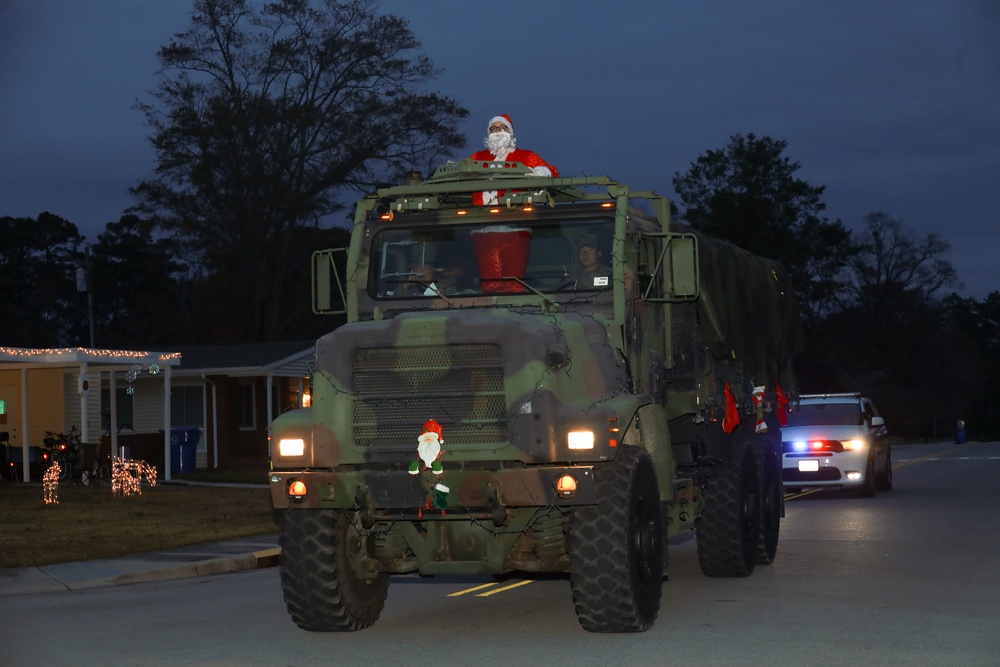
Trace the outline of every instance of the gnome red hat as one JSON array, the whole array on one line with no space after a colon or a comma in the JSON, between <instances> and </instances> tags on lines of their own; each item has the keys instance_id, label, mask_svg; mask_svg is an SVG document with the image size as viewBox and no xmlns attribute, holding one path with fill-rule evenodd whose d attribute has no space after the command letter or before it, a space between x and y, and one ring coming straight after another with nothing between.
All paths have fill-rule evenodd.
<instances>
[{"instance_id":1,"label":"gnome red hat","mask_svg":"<svg viewBox=\"0 0 1000 667\"><path fill-rule=\"evenodd\" d=\"M426 422L423 426L421 431L421 435L432 432L436 434L439 440L443 441L442 435L442 428L440 424L435 420L431 419Z\"/></svg>"},{"instance_id":2,"label":"gnome red hat","mask_svg":"<svg viewBox=\"0 0 1000 667\"><path fill-rule=\"evenodd\" d=\"M503 114L492 117L488 123L488 131L489 127L498 122L503 124L507 127L511 134L513 134L513 129L512 122L510 118L507 114Z\"/></svg>"}]
</instances>

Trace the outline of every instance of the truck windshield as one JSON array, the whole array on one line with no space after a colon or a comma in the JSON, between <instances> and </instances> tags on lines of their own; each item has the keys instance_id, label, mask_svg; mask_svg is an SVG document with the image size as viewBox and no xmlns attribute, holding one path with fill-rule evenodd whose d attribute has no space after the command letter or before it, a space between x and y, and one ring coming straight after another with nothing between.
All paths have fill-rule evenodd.
<instances>
[{"instance_id":1,"label":"truck windshield","mask_svg":"<svg viewBox=\"0 0 1000 667\"><path fill-rule=\"evenodd\" d=\"M610 289L612 282L611 262L612 220L591 220L577 222L475 225L397 228L383 229L373 239L369 293L375 299L433 298L439 295L454 296L497 295L529 292L528 285L541 292L578 292Z\"/></svg>"}]
</instances>

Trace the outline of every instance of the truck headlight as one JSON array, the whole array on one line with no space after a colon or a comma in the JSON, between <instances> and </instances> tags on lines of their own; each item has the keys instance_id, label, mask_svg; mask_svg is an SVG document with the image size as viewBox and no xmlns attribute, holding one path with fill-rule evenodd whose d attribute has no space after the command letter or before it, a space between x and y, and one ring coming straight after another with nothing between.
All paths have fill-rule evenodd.
<instances>
[{"instance_id":1,"label":"truck headlight","mask_svg":"<svg viewBox=\"0 0 1000 667\"><path fill-rule=\"evenodd\" d=\"M279 455L283 457L301 457L304 453L305 444L303 439L299 438L283 438L279 440L278 447Z\"/></svg>"},{"instance_id":2,"label":"truck headlight","mask_svg":"<svg viewBox=\"0 0 1000 667\"><path fill-rule=\"evenodd\" d=\"M589 431L570 431L567 435L567 445L570 450L594 449L594 432Z\"/></svg>"}]
</instances>

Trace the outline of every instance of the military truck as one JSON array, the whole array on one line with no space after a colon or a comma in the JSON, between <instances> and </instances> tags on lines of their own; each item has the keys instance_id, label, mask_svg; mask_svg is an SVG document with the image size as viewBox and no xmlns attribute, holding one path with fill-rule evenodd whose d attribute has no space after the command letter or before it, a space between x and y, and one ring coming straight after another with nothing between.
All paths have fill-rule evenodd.
<instances>
[{"instance_id":1,"label":"military truck","mask_svg":"<svg viewBox=\"0 0 1000 667\"><path fill-rule=\"evenodd\" d=\"M382 189L358 202L349 249L319 251L313 256L314 312L346 314L346 322L316 341L311 406L283 414L272 423L270 487L280 534L280 577L286 607L297 626L310 631L351 631L371 626L383 610L391 574L480 575L567 573L578 622L592 632L634 632L649 629L658 615L670 536L694 530L701 571L712 577L744 577L775 558L782 506L780 417L795 385L791 361L800 344L797 307L787 275L779 265L670 221L670 200L602 177L542 178L520 163L465 161L442 166L427 180ZM599 255L604 268L588 274L577 264L584 244ZM474 191L498 204L473 206Z\"/></svg>"}]
</instances>

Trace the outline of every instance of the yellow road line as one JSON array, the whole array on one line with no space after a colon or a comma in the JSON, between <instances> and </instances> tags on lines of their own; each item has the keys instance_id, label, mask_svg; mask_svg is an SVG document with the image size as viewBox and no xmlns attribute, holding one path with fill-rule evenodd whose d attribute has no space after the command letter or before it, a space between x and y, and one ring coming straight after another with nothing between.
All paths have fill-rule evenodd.
<instances>
[{"instance_id":1,"label":"yellow road line","mask_svg":"<svg viewBox=\"0 0 1000 667\"><path fill-rule=\"evenodd\" d=\"M523 580L513 584L483 593L478 594L477 597L487 597L499 593L503 592L525 585L530 584L534 582L534 580Z\"/></svg>"},{"instance_id":2,"label":"yellow road line","mask_svg":"<svg viewBox=\"0 0 1000 667\"><path fill-rule=\"evenodd\" d=\"M940 456L945 454L949 454L967 449L982 443L970 443L960 446L932 453L913 459L892 464L894 469Z\"/></svg>"},{"instance_id":3,"label":"yellow road line","mask_svg":"<svg viewBox=\"0 0 1000 667\"><path fill-rule=\"evenodd\" d=\"M494 581L493 583L489 583L478 586L468 589L449 594L448 593L448 597L455 597L478 591L484 589L492 587L498 585Z\"/></svg>"}]
</instances>

